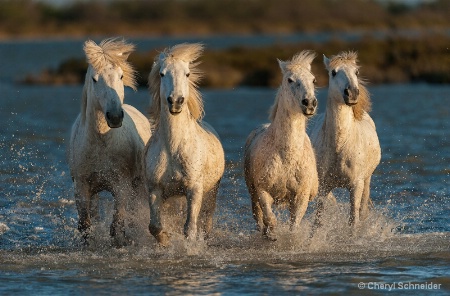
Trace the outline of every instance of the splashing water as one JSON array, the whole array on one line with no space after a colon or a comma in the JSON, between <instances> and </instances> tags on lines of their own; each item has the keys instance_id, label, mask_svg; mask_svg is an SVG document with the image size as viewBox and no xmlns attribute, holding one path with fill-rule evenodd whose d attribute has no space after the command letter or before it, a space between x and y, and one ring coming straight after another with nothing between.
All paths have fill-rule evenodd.
<instances>
[{"instance_id":1,"label":"splashing water","mask_svg":"<svg viewBox=\"0 0 450 296\"><path fill-rule=\"evenodd\" d=\"M266 121L267 111L273 99L274 90L206 91L206 120L214 126L221 136L227 157L226 173L221 183L211 239L187 242L182 233L185 216L185 203L179 199L166 206L164 219L171 235L171 245L166 248L159 247L148 231L148 203L142 200L138 211L129 214L127 233L135 240L133 245L120 249L112 247L109 231L113 208L112 196L101 194L99 219L95 222L92 233L94 238L88 247L83 246L77 228L77 215L72 186L65 159L65 142L71 122L78 112L81 89L77 87L25 88L19 93L7 88L4 93L11 98L0 111L5 131L0 137L1 167L0 229L1 293L42 291L47 294L75 292L107 290L113 294L136 293L198 294L229 293L243 294L280 293L333 293L359 292L357 284L361 282L432 282L440 284L442 289L433 291L444 294L450 287L450 246L449 242L450 224L449 178L450 142L445 133L450 127L448 107L440 106L438 100L450 91L448 87L436 88L410 85L414 89L399 87L375 87L371 89L374 100L374 116L383 150L383 158L373 177L372 197L375 205L368 218L354 230L348 225L349 213L348 192L336 190L337 203L326 204L322 226L311 237L315 203L311 202L300 229L294 233L289 231L287 209L276 209L279 235L277 242L269 242L255 229L249 197L242 173L241 155L246 136L258 124ZM412 106L425 93L438 112L417 118L416 113L404 109L404 96ZM147 102L146 94L138 93L131 105ZM376 98L391 98L389 107ZM17 282L27 279L27 287L17 287ZM72 98L63 109L59 100ZM410 120L415 122L414 128L406 129L411 126Z\"/></svg>"}]
</instances>

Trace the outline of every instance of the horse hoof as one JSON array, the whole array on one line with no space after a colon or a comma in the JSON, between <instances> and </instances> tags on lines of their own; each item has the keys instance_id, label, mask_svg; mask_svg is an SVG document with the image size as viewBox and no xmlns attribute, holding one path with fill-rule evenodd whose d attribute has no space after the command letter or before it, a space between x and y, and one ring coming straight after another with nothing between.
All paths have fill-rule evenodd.
<instances>
[{"instance_id":1,"label":"horse hoof","mask_svg":"<svg viewBox=\"0 0 450 296\"><path fill-rule=\"evenodd\" d=\"M161 245L163 247L167 247L169 244L169 237L167 233L163 231L162 230L159 234L155 235L155 237L159 245Z\"/></svg>"},{"instance_id":2,"label":"horse hoof","mask_svg":"<svg viewBox=\"0 0 450 296\"><path fill-rule=\"evenodd\" d=\"M82 234L82 238L81 243L83 247L89 247L90 243L91 237L90 235L85 233L86 234Z\"/></svg>"},{"instance_id":3,"label":"horse hoof","mask_svg":"<svg viewBox=\"0 0 450 296\"><path fill-rule=\"evenodd\" d=\"M272 231L264 231L263 234L264 238L268 239L270 241L276 241L277 239L277 238L276 234Z\"/></svg>"},{"instance_id":4,"label":"horse hoof","mask_svg":"<svg viewBox=\"0 0 450 296\"><path fill-rule=\"evenodd\" d=\"M264 234L264 237L268 240L273 242L278 240L277 239L276 235L272 233L273 234Z\"/></svg>"},{"instance_id":5,"label":"horse hoof","mask_svg":"<svg viewBox=\"0 0 450 296\"><path fill-rule=\"evenodd\" d=\"M133 241L131 239L124 235L117 235L113 237L113 243L116 248L120 248L132 245Z\"/></svg>"}]
</instances>

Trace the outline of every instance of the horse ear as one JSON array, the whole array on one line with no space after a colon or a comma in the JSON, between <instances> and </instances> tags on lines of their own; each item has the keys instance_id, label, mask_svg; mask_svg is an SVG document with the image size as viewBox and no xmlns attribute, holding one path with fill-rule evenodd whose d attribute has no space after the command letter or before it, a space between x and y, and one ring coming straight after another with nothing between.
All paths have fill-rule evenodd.
<instances>
[{"instance_id":1,"label":"horse ear","mask_svg":"<svg viewBox=\"0 0 450 296\"><path fill-rule=\"evenodd\" d=\"M129 56L132 52L133 51L130 51L126 52L120 53L117 55L122 56L123 56L125 60L127 60Z\"/></svg>"},{"instance_id":2,"label":"horse ear","mask_svg":"<svg viewBox=\"0 0 450 296\"><path fill-rule=\"evenodd\" d=\"M324 54L323 56L323 61L326 68L327 69L329 69L329 65L330 61Z\"/></svg>"},{"instance_id":3,"label":"horse ear","mask_svg":"<svg viewBox=\"0 0 450 296\"><path fill-rule=\"evenodd\" d=\"M163 52L161 52L158 57L158 60L163 60L165 58L166 54Z\"/></svg>"},{"instance_id":4,"label":"horse ear","mask_svg":"<svg viewBox=\"0 0 450 296\"><path fill-rule=\"evenodd\" d=\"M86 40L84 43L83 49L86 54L92 50L94 48L98 48L98 45L92 40Z\"/></svg>"},{"instance_id":5,"label":"horse ear","mask_svg":"<svg viewBox=\"0 0 450 296\"><path fill-rule=\"evenodd\" d=\"M283 61L279 59L277 59L279 65L283 73L284 72L286 71L286 68L287 62Z\"/></svg>"}]
</instances>

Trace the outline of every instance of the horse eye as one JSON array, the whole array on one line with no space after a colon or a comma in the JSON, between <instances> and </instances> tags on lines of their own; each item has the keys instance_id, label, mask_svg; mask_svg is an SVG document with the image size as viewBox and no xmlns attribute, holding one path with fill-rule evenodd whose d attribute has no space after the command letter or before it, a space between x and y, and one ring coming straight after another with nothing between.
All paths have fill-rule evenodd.
<instances>
[{"instance_id":1,"label":"horse eye","mask_svg":"<svg viewBox=\"0 0 450 296\"><path fill-rule=\"evenodd\" d=\"M356 70L355 73L356 76L360 75L359 74L359 70Z\"/></svg>"},{"instance_id":2,"label":"horse eye","mask_svg":"<svg viewBox=\"0 0 450 296\"><path fill-rule=\"evenodd\" d=\"M317 81L314 77L313 83L316 84L317 82Z\"/></svg>"},{"instance_id":3,"label":"horse eye","mask_svg":"<svg viewBox=\"0 0 450 296\"><path fill-rule=\"evenodd\" d=\"M121 75L120 80L123 80L123 75Z\"/></svg>"},{"instance_id":4,"label":"horse eye","mask_svg":"<svg viewBox=\"0 0 450 296\"><path fill-rule=\"evenodd\" d=\"M188 73L187 72L186 77L189 77L190 75L190 73Z\"/></svg>"},{"instance_id":5,"label":"horse eye","mask_svg":"<svg viewBox=\"0 0 450 296\"><path fill-rule=\"evenodd\" d=\"M93 82L96 83L98 80L94 77L92 77Z\"/></svg>"},{"instance_id":6,"label":"horse eye","mask_svg":"<svg viewBox=\"0 0 450 296\"><path fill-rule=\"evenodd\" d=\"M295 81L291 78L288 78L288 82L291 83Z\"/></svg>"},{"instance_id":7,"label":"horse eye","mask_svg":"<svg viewBox=\"0 0 450 296\"><path fill-rule=\"evenodd\" d=\"M160 75L160 77L164 77L164 73L161 72Z\"/></svg>"},{"instance_id":8,"label":"horse eye","mask_svg":"<svg viewBox=\"0 0 450 296\"><path fill-rule=\"evenodd\" d=\"M335 77L337 73L336 70L333 69L331 73L333 77Z\"/></svg>"}]
</instances>

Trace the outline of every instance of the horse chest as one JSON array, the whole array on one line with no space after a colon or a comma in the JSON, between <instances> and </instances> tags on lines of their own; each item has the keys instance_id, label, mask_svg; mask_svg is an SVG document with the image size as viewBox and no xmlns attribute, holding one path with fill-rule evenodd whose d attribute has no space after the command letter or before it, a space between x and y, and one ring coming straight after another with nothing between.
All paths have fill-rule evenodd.
<instances>
[{"instance_id":1,"label":"horse chest","mask_svg":"<svg viewBox=\"0 0 450 296\"><path fill-rule=\"evenodd\" d=\"M171 184L177 184L182 183L184 179L187 174L188 169L186 163L181 155L176 153L173 154L169 151L165 149L160 149L156 154L154 150L149 152L150 155L158 155L157 159L154 159L149 162L150 165L149 170L150 176L154 179L154 183L163 184L172 187Z\"/></svg>"},{"instance_id":2,"label":"horse chest","mask_svg":"<svg viewBox=\"0 0 450 296\"><path fill-rule=\"evenodd\" d=\"M125 174L131 169L135 168L135 159L138 152L134 146L130 145L126 148L122 145L118 145L108 142L99 142L95 144L91 143L81 148L79 154L78 161L82 164L81 167L85 167L87 171L94 171L102 175L115 174L114 171L119 171L123 174Z\"/></svg>"},{"instance_id":3,"label":"horse chest","mask_svg":"<svg viewBox=\"0 0 450 296\"><path fill-rule=\"evenodd\" d=\"M302 172L302 167L298 159L297 154L284 152L285 153L275 153L271 155L266 155L265 160L265 164L262 168L261 173L263 174L260 179L261 184L260 186L268 188L267 189L275 199L282 199L291 192L295 192L302 180L303 175Z\"/></svg>"},{"instance_id":4,"label":"horse chest","mask_svg":"<svg viewBox=\"0 0 450 296\"><path fill-rule=\"evenodd\" d=\"M324 178L335 183L336 187L337 186L347 187L355 178L361 177L361 168L365 166L365 156L364 152L349 146L346 146L335 152L336 153L331 153L324 157L325 161L322 162L318 171L319 175L322 175L322 179Z\"/></svg>"}]
</instances>

